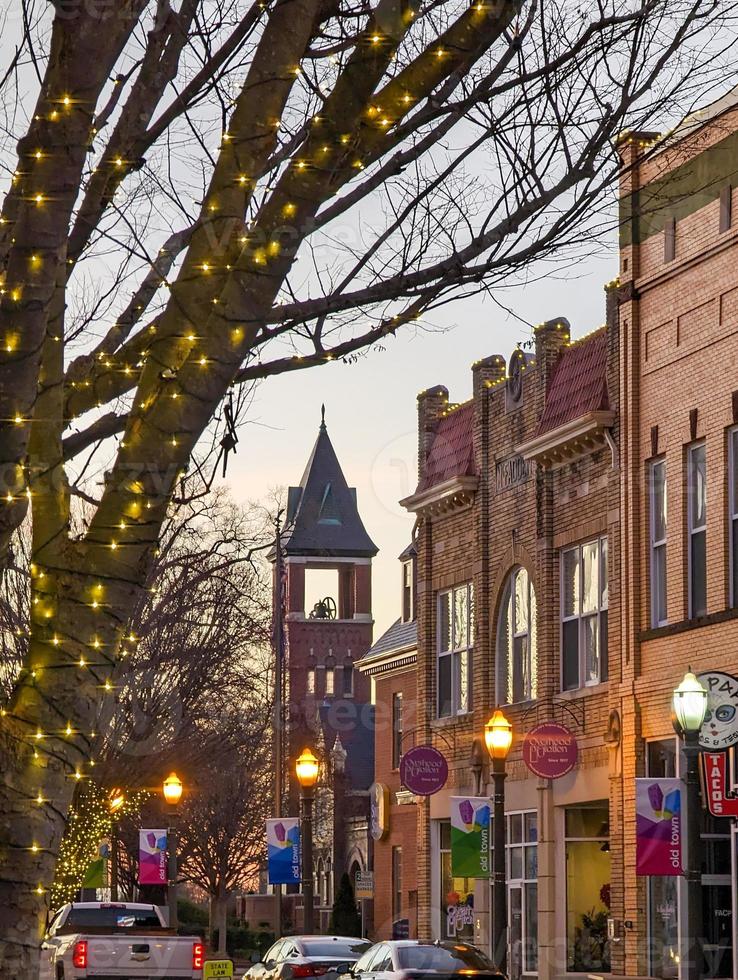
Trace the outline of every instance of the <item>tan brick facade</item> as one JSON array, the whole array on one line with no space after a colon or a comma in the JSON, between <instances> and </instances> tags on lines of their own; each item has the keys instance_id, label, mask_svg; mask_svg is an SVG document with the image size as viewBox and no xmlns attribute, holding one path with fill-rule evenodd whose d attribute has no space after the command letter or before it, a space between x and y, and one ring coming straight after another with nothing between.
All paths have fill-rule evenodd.
<instances>
[{"instance_id":1,"label":"tan brick facade","mask_svg":"<svg viewBox=\"0 0 738 980\"><path fill-rule=\"evenodd\" d=\"M620 712L622 728L622 778L613 782L612 809L621 808L626 833L611 840L612 857L621 885L613 890L613 914L634 924L614 961L619 973L663 975L654 902L649 905L647 880L635 878L634 777L645 775L647 741L674 738L670 717L670 695L690 664L695 671L717 669L738 676L738 614L730 589L729 482L728 435L738 416L738 238L735 156L738 111L729 105L700 125L677 132L665 149L654 148L633 136L621 147L626 169L622 184L624 217L636 212L635 220L624 223L619 294L621 361L623 556L622 585L629 602L623 604L622 680L618 686L611 679L611 707ZM690 619L689 585L687 455L690 446L704 442L706 459L706 615ZM734 917L730 899L732 841L727 840L719 875L704 880L708 944L716 948L707 976L731 976L729 926ZM656 626L652 611L650 463L664 459L667 483L666 584L666 625ZM679 883L673 915L684 914L684 886ZM669 222L673 222L674 258L670 261L666 241ZM715 825L711 829L730 832L729 827Z\"/></svg>"},{"instance_id":2,"label":"tan brick facade","mask_svg":"<svg viewBox=\"0 0 738 980\"><path fill-rule=\"evenodd\" d=\"M420 490L404 504L418 515L418 698L424 709L421 740L433 743L449 759L450 777L443 791L418 804L419 828L418 883L418 925L420 936L436 938L445 934L439 873L439 826L449 816L450 796L489 794L487 751L482 748L484 726L495 706L502 703L516 735L508 763L507 811L533 813L538 826L537 906L539 975L547 977L567 972L567 951L564 881L566 876L563 840L565 807L596 803L608 811L610 754L605 741L610 707L608 680L562 691L560 557L567 547L607 539L611 668L618 675L619 613L619 487L617 463L618 346L616 325L586 340L572 343L567 322L557 319L537 329L534 355L513 354L509 371L522 379L522 393L508 377L508 368L501 356L490 357L473 366L474 393L471 408L450 406L445 389L435 388L419 396ZM581 437L552 432L549 462L524 461L519 452L538 434L553 376L563 358L594 343L603 344L602 378L609 414L606 436L602 429ZM526 569L537 603L537 691L512 705L495 684L503 593L514 569ZM439 592L468 581L474 585L473 694L467 711L439 718L437 661ZM540 780L522 762L522 737L528 729L548 720L564 724L576 735L580 756L574 771L561 780ZM427 469L449 456L424 434L444 438L443 420L473 410L474 488L469 473L427 489ZM474 883L474 940L489 945L489 883L480 879ZM516 975L524 968L514 944L510 970ZM479 787L473 764L484 761Z\"/></svg>"}]
</instances>

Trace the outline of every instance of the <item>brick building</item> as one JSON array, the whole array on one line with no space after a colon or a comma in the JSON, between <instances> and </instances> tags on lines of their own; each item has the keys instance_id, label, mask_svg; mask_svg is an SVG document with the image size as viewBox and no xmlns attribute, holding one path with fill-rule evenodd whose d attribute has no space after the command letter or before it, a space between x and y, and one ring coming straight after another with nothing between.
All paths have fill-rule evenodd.
<instances>
[{"instance_id":1,"label":"brick building","mask_svg":"<svg viewBox=\"0 0 738 980\"><path fill-rule=\"evenodd\" d=\"M373 629L371 590L371 562L377 551L360 518L355 489L349 487L322 419L316 441L299 485L289 488L285 530L282 537L286 603L284 628L286 644L286 716L285 757L286 813L299 813L299 789L295 774L295 760L307 745L321 760L321 774L316 793L314 833L315 896L319 913L315 922L321 930L327 930L333 901L342 875L370 867L369 792L374 770L373 721L369 679L354 667L371 646ZM300 927L300 908L292 925Z\"/></svg>"},{"instance_id":2,"label":"brick building","mask_svg":"<svg viewBox=\"0 0 738 980\"><path fill-rule=\"evenodd\" d=\"M384 939L406 935L411 938L417 937L417 812L414 797L401 786L399 766L402 753L416 742L417 673L417 636L416 603L417 553L414 545L410 545L400 556L401 577L399 594L401 615L376 642L356 667L373 681L373 700L376 706L375 750L375 782L372 788L373 808L372 835L374 839L373 864L376 885L374 903L374 937Z\"/></svg>"},{"instance_id":3,"label":"brick building","mask_svg":"<svg viewBox=\"0 0 738 980\"><path fill-rule=\"evenodd\" d=\"M473 366L473 397L463 405L451 405L445 387L434 387L419 395L419 487L402 504L416 516L418 637L417 670L418 716L416 741L434 744L448 759L450 774L444 790L415 804L418 822L418 932L422 936L467 938L489 946L489 880L453 877L450 854L451 797L489 795L491 788L482 731L495 706L502 705L516 733L508 764L506 803L511 976L533 973L545 978L568 972L609 970L606 930L610 885L609 830L610 763L606 737L609 716L608 653L619 649L619 588L617 578L619 541L618 422L618 340L612 317L608 326L574 342L566 319L551 320L536 329L534 352L514 351L508 366L502 356L491 356ZM563 723L578 739L578 761L572 772L558 780L539 779L522 762L521 741L526 731L543 722Z\"/></svg>"},{"instance_id":4,"label":"brick building","mask_svg":"<svg viewBox=\"0 0 738 980\"><path fill-rule=\"evenodd\" d=\"M735 92L687 120L667 138L654 144L651 136L632 136L623 141L622 222L619 303L621 355L623 567L622 665L619 675L611 674L611 706L621 725L621 777L613 780L612 877L613 914L633 923L613 951L617 972L678 978L680 961L679 932L684 933L685 893L679 878L635 878L633 776L679 775L681 762L669 715L671 693L690 663L695 671L717 669L738 677L738 285L738 231L735 188L738 181L738 99ZM730 822L702 814L703 900L707 976L735 978L736 840ZM726 697L725 715L736 708Z\"/></svg>"}]
</instances>

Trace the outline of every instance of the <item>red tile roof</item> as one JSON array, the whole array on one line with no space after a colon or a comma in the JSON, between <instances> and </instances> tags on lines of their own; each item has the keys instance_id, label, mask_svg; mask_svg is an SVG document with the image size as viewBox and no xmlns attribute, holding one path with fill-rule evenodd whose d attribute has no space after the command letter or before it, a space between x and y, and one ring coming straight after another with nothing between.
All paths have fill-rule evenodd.
<instances>
[{"instance_id":1,"label":"red tile roof","mask_svg":"<svg viewBox=\"0 0 738 980\"><path fill-rule=\"evenodd\" d=\"M476 471L473 448L473 434L474 406L471 400L438 420L433 441L426 464L425 473L418 486L416 492L422 491L458 476L476 475Z\"/></svg>"},{"instance_id":2,"label":"red tile roof","mask_svg":"<svg viewBox=\"0 0 738 980\"><path fill-rule=\"evenodd\" d=\"M606 380L607 354L607 337L604 327L584 340L573 344L561 354L554 368L548 386L544 411L539 423L536 435L542 435L591 412L609 408Z\"/></svg>"}]
</instances>

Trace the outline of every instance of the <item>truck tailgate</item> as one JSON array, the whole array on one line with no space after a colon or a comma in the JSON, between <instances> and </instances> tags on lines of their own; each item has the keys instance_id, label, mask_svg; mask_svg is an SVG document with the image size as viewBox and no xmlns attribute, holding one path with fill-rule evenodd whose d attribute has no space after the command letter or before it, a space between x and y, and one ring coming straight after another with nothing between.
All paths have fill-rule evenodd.
<instances>
[{"instance_id":1,"label":"truck tailgate","mask_svg":"<svg viewBox=\"0 0 738 980\"><path fill-rule=\"evenodd\" d=\"M185 937L163 936L99 936L91 935L86 938L88 944L87 969L83 975L91 980L155 980L182 980L201 976L201 971L193 969L193 941Z\"/></svg>"}]
</instances>

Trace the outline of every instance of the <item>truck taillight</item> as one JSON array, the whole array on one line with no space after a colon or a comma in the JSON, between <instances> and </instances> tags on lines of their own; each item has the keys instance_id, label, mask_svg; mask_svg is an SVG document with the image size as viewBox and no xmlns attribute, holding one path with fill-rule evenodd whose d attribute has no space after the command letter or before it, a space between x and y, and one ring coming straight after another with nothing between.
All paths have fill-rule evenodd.
<instances>
[{"instance_id":1,"label":"truck taillight","mask_svg":"<svg viewBox=\"0 0 738 980\"><path fill-rule=\"evenodd\" d=\"M192 970L198 970L203 968L204 960L204 944L200 942L194 942L192 948Z\"/></svg>"},{"instance_id":2,"label":"truck taillight","mask_svg":"<svg viewBox=\"0 0 738 980\"><path fill-rule=\"evenodd\" d=\"M78 969L85 969L88 964L88 943L85 939L77 942L74 946L73 950L72 961L73 966Z\"/></svg>"}]
</instances>

